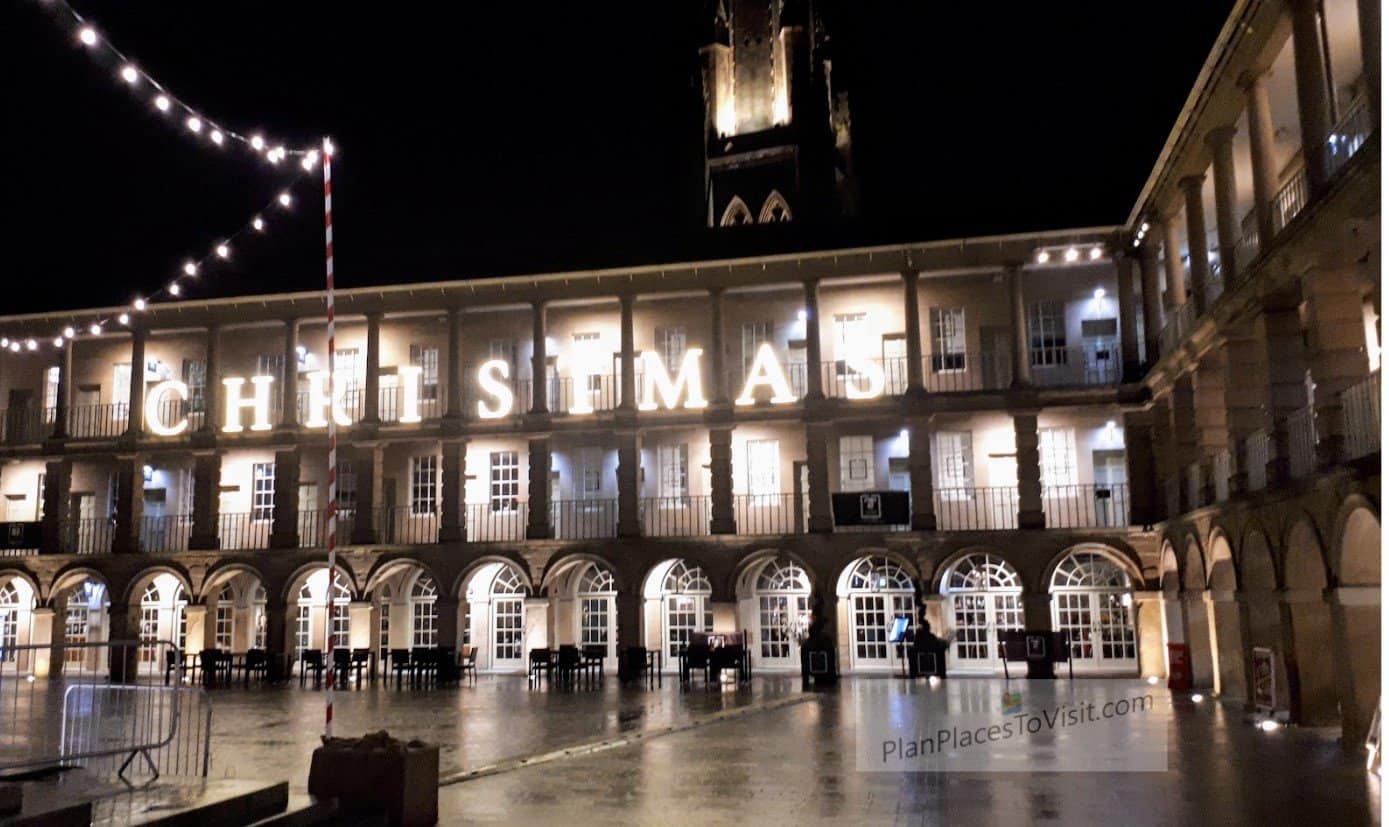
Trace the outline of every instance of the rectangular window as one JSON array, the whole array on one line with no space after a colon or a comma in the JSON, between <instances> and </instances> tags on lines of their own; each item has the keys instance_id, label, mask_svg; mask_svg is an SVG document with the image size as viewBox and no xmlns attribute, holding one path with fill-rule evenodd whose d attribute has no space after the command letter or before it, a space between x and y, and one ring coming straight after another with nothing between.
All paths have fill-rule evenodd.
<instances>
[{"instance_id":1,"label":"rectangular window","mask_svg":"<svg viewBox=\"0 0 1389 827\"><path fill-rule=\"evenodd\" d=\"M113 420L123 421L128 419L129 413L131 369L130 363L119 363L114 365L113 374L112 403L113 403L112 416Z\"/></svg>"},{"instance_id":2,"label":"rectangular window","mask_svg":"<svg viewBox=\"0 0 1389 827\"><path fill-rule=\"evenodd\" d=\"M514 451L491 452L489 459L489 503L491 512L513 512L517 510L519 494L519 465L518 452Z\"/></svg>"},{"instance_id":3,"label":"rectangular window","mask_svg":"<svg viewBox=\"0 0 1389 827\"><path fill-rule=\"evenodd\" d=\"M439 348L412 344L410 348L410 364L421 368L421 384L420 397L421 401L436 401L439 397Z\"/></svg>"},{"instance_id":4,"label":"rectangular window","mask_svg":"<svg viewBox=\"0 0 1389 827\"><path fill-rule=\"evenodd\" d=\"M297 606L295 628L295 642L297 652L302 653L310 648L310 638L311 606L302 603Z\"/></svg>"},{"instance_id":5,"label":"rectangular window","mask_svg":"<svg viewBox=\"0 0 1389 827\"><path fill-rule=\"evenodd\" d=\"M1075 485L1078 481L1078 476L1074 430L1069 428L1040 428L1038 432L1038 444L1041 478L1041 483L1044 487L1053 486Z\"/></svg>"},{"instance_id":6,"label":"rectangular window","mask_svg":"<svg viewBox=\"0 0 1389 827\"><path fill-rule=\"evenodd\" d=\"M281 386L284 381L284 361L283 354L258 354L256 364L256 376L270 376L274 378L276 386Z\"/></svg>"},{"instance_id":7,"label":"rectangular window","mask_svg":"<svg viewBox=\"0 0 1389 827\"><path fill-rule=\"evenodd\" d=\"M747 468L747 493L751 495L774 495L780 493L779 475L780 463L778 441L773 439L747 440L746 446Z\"/></svg>"},{"instance_id":8,"label":"rectangular window","mask_svg":"<svg viewBox=\"0 0 1389 827\"><path fill-rule=\"evenodd\" d=\"M655 332L656 349L661 356L669 372L674 373L679 367L683 361L687 347L686 329L682 326L657 328Z\"/></svg>"},{"instance_id":9,"label":"rectangular window","mask_svg":"<svg viewBox=\"0 0 1389 827\"><path fill-rule=\"evenodd\" d=\"M934 455L932 459L937 471L937 485L942 495L948 498L956 498L972 496L970 489L974 489L972 435L971 431L937 431L934 436Z\"/></svg>"},{"instance_id":10,"label":"rectangular window","mask_svg":"<svg viewBox=\"0 0 1389 827\"><path fill-rule=\"evenodd\" d=\"M683 498L689 496L688 473L688 447L684 443L676 445L657 445L658 489L658 496L665 498Z\"/></svg>"},{"instance_id":11,"label":"rectangular window","mask_svg":"<svg viewBox=\"0 0 1389 827\"><path fill-rule=\"evenodd\" d=\"M391 607L389 602L383 600L379 606L378 639L378 658L384 663L390 648L390 615Z\"/></svg>"},{"instance_id":12,"label":"rectangular window","mask_svg":"<svg viewBox=\"0 0 1389 827\"><path fill-rule=\"evenodd\" d=\"M1029 307L1027 319L1031 358L1031 364L1035 366L1060 365L1066 364L1066 348L1064 306L1060 301L1049 300L1036 302Z\"/></svg>"},{"instance_id":13,"label":"rectangular window","mask_svg":"<svg viewBox=\"0 0 1389 827\"><path fill-rule=\"evenodd\" d=\"M352 513L357 505L357 477L355 464L348 460L340 460L338 464L337 477L337 504L339 512Z\"/></svg>"},{"instance_id":14,"label":"rectangular window","mask_svg":"<svg viewBox=\"0 0 1389 827\"><path fill-rule=\"evenodd\" d=\"M234 606L219 600L215 614L215 647L224 651L231 651L233 647L232 634L233 626Z\"/></svg>"},{"instance_id":15,"label":"rectangular window","mask_svg":"<svg viewBox=\"0 0 1389 827\"><path fill-rule=\"evenodd\" d=\"M603 457L600 449L592 448L580 448L577 453L575 465L574 480L575 494L578 499L596 499L600 497L602 492L602 465Z\"/></svg>"},{"instance_id":16,"label":"rectangular window","mask_svg":"<svg viewBox=\"0 0 1389 827\"><path fill-rule=\"evenodd\" d=\"M874 489L874 471L873 440L871 436L841 436L840 441L840 491L845 492L865 491Z\"/></svg>"},{"instance_id":17,"label":"rectangular window","mask_svg":"<svg viewBox=\"0 0 1389 827\"><path fill-rule=\"evenodd\" d=\"M743 323L742 329L743 376L746 377L752 365L758 350L762 344L769 344L773 342L771 331L772 327L770 322L757 322Z\"/></svg>"},{"instance_id":18,"label":"rectangular window","mask_svg":"<svg viewBox=\"0 0 1389 827\"><path fill-rule=\"evenodd\" d=\"M43 422L53 422L56 417L56 409L58 402L58 393L61 370L58 366L53 366L46 369L43 381Z\"/></svg>"},{"instance_id":19,"label":"rectangular window","mask_svg":"<svg viewBox=\"0 0 1389 827\"><path fill-rule=\"evenodd\" d=\"M879 347L879 343L875 341L870 345L868 341L870 337L866 312L834 314L832 321L834 337L834 352L836 360L875 354Z\"/></svg>"},{"instance_id":20,"label":"rectangular window","mask_svg":"<svg viewBox=\"0 0 1389 827\"><path fill-rule=\"evenodd\" d=\"M413 600L411 604L412 608L412 647L435 647L437 643L437 605L434 599L428 600Z\"/></svg>"},{"instance_id":21,"label":"rectangular window","mask_svg":"<svg viewBox=\"0 0 1389 827\"><path fill-rule=\"evenodd\" d=\"M350 401L360 386L364 375L358 373L362 368L359 357L359 352L357 348L339 348L334 351L334 372L346 374L346 391Z\"/></svg>"},{"instance_id":22,"label":"rectangular window","mask_svg":"<svg viewBox=\"0 0 1389 827\"><path fill-rule=\"evenodd\" d=\"M253 467L253 485L252 520L260 522L273 520L274 508L275 468L274 463L255 463Z\"/></svg>"},{"instance_id":23,"label":"rectangular window","mask_svg":"<svg viewBox=\"0 0 1389 827\"><path fill-rule=\"evenodd\" d=\"M489 343L489 360L500 360L515 368L515 345L513 340L505 339L492 339ZM515 375L513 370L512 375Z\"/></svg>"},{"instance_id":24,"label":"rectangular window","mask_svg":"<svg viewBox=\"0 0 1389 827\"><path fill-rule=\"evenodd\" d=\"M929 313L929 317L932 336L932 350L931 359L932 371L936 373L965 370L966 364L966 340L964 308L943 308L931 307Z\"/></svg>"},{"instance_id":25,"label":"rectangular window","mask_svg":"<svg viewBox=\"0 0 1389 827\"><path fill-rule=\"evenodd\" d=\"M181 379L189 387L189 411L203 411L207 379L206 374L206 362L199 360L184 359L182 362Z\"/></svg>"},{"instance_id":26,"label":"rectangular window","mask_svg":"<svg viewBox=\"0 0 1389 827\"><path fill-rule=\"evenodd\" d=\"M437 506L438 456L430 455L412 457L410 465L411 485L411 514L416 515L424 515L435 514Z\"/></svg>"}]
</instances>

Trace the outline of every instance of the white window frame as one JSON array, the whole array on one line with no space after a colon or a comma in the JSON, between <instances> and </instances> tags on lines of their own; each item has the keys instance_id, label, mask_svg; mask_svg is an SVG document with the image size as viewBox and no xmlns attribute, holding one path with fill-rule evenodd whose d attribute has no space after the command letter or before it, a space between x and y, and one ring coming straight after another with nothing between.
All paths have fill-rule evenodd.
<instances>
[{"instance_id":1,"label":"white window frame","mask_svg":"<svg viewBox=\"0 0 1389 827\"><path fill-rule=\"evenodd\" d=\"M679 370L688 347L686 328L682 325L656 328L655 335L656 349L660 353L668 372L674 373Z\"/></svg>"},{"instance_id":2,"label":"white window frame","mask_svg":"<svg viewBox=\"0 0 1389 827\"><path fill-rule=\"evenodd\" d=\"M275 505L274 501L275 487L275 463L254 463L252 467L252 522L266 522L273 521Z\"/></svg>"},{"instance_id":3,"label":"white window frame","mask_svg":"<svg viewBox=\"0 0 1389 827\"><path fill-rule=\"evenodd\" d=\"M434 515L438 510L438 457L435 453L410 457L410 507L412 516Z\"/></svg>"},{"instance_id":4,"label":"white window frame","mask_svg":"<svg viewBox=\"0 0 1389 827\"><path fill-rule=\"evenodd\" d=\"M1042 487L1077 485L1079 482L1075 432L1073 428L1038 428L1038 441L1039 463Z\"/></svg>"},{"instance_id":5,"label":"white window frame","mask_svg":"<svg viewBox=\"0 0 1389 827\"><path fill-rule=\"evenodd\" d=\"M1042 300L1031 303L1027 311L1027 327L1030 356L1030 365L1038 367L1045 367L1053 365L1064 365L1066 361L1066 324L1064 303L1057 300Z\"/></svg>"},{"instance_id":6,"label":"white window frame","mask_svg":"<svg viewBox=\"0 0 1389 827\"><path fill-rule=\"evenodd\" d=\"M689 496L688 445L684 443L677 444L660 444L656 448L658 483L658 496L663 499L685 498Z\"/></svg>"},{"instance_id":7,"label":"white window frame","mask_svg":"<svg viewBox=\"0 0 1389 827\"><path fill-rule=\"evenodd\" d=\"M61 368L57 366L50 366L44 371L43 388L43 421L52 422L56 417L56 408L58 404L58 393L61 374Z\"/></svg>"},{"instance_id":8,"label":"white window frame","mask_svg":"<svg viewBox=\"0 0 1389 827\"><path fill-rule=\"evenodd\" d=\"M961 372L967 370L967 342L965 312L964 307L931 307L928 312L932 339L931 364L932 373L940 373Z\"/></svg>"},{"instance_id":9,"label":"white window frame","mask_svg":"<svg viewBox=\"0 0 1389 827\"><path fill-rule=\"evenodd\" d=\"M439 348L411 343L409 357L410 365L421 367L421 378L420 401L436 401L439 397Z\"/></svg>"},{"instance_id":10,"label":"white window frame","mask_svg":"<svg viewBox=\"0 0 1389 827\"><path fill-rule=\"evenodd\" d=\"M115 363L113 367L112 407L112 420L117 421L126 421L129 416L131 371L131 362Z\"/></svg>"},{"instance_id":11,"label":"white window frame","mask_svg":"<svg viewBox=\"0 0 1389 827\"><path fill-rule=\"evenodd\" d=\"M840 492L856 492L873 490L875 486L874 441L872 435L846 435L839 438Z\"/></svg>"},{"instance_id":12,"label":"white window frame","mask_svg":"<svg viewBox=\"0 0 1389 827\"><path fill-rule=\"evenodd\" d=\"M969 490L975 487L972 438L972 431L937 430L934 434L934 454L931 460L936 469L938 491L956 492L946 496L957 496L963 493L960 489Z\"/></svg>"},{"instance_id":13,"label":"white window frame","mask_svg":"<svg viewBox=\"0 0 1389 827\"><path fill-rule=\"evenodd\" d=\"M503 512L510 513L517 511L520 492L520 471L518 451L496 451L489 454L489 510L495 513Z\"/></svg>"},{"instance_id":14,"label":"white window frame","mask_svg":"<svg viewBox=\"0 0 1389 827\"><path fill-rule=\"evenodd\" d=\"M745 379L754 361L759 348L763 344L774 344L774 339L772 333L772 323L769 321L743 322L741 334L742 338L743 378Z\"/></svg>"},{"instance_id":15,"label":"white window frame","mask_svg":"<svg viewBox=\"0 0 1389 827\"><path fill-rule=\"evenodd\" d=\"M780 466L779 441L775 439L748 439L745 444L744 454L746 461L746 493L750 495L780 495Z\"/></svg>"}]
</instances>

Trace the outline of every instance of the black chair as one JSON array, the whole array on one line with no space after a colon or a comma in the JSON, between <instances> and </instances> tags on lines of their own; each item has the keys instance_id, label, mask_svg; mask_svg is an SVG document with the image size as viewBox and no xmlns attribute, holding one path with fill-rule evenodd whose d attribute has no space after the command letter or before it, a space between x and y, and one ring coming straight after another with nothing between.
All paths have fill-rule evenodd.
<instances>
[{"instance_id":1,"label":"black chair","mask_svg":"<svg viewBox=\"0 0 1389 827\"><path fill-rule=\"evenodd\" d=\"M458 666L460 673L460 677L470 676L472 681L475 683L477 679L477 669L476 665L477 651L476 647L469 645L463 647L460 656Z\"/></svg>"},{"instance_id":2,"label":"black chair","mask_svg":"<svg viewBox=\"0 0 1389 827\"><path fill-rule=\"evenodd\" d=\"M408 677L411 670L411 654L409 649L390 649L390 667L392 672L395 677L397 689L401 686L402 678Z\"/></svg>"},{"instance_id":3,"label":"black chair","mask_svg":"<svg viewBox=\"0 0 1389 827\"><path fill-rule=\"evenodd\" d=\"M529 654L528 683L538 681L542 676L550 680L553 675L553 663L551 650L547 648L530 649Z\"/></svg>"},{"instance_id":4,"label":"black chair","mask_svg":"<svg viewBox=\"0 0 1389 827\"><path fill-rule=\"evenodd\" d=\"M461 672L456 652L447 647L439 646L434 653L435 661L435 672L437 681L440 686L455 686L459 683Z\"/></svg>"},{"instance_id":5,"label":"black chair","mask_svg":"<svg viewBox=\"0 0 1389 827\"><path fill-rule=\"evenodd\" d=\"M164 683L167 686L170 682L171 675L177 674L180 684L182 683L184 675L190 668L185 664L182 651L171 649L166 651L165 658Z\"/></svg>"},{"instance_id":6,"label":"black chair","mask_svg":"<svg viewBox=\"0 0 1389 827\"><path fill-rule=\"evenodd\" d=\"M325 669L324 656L322 650L309 649L301 651L300 662L300 683L303 687L308 671L313 670L315 687L320 686Z\"/></svg>"},{"instance_id":7,"label":"black chair","mask_svg":"<svg viewBox=\"0 0 1389 827\"><path fill-rule=\"evenodd\" d=\"M269 663L268 655L264 649L252 648L245 653L241 666L244 683L249 686L251 674L258 674L262 681L268 679Z\"/></svg>"},{"instance_id":8,"label":"black chair","mask_svg":"<svg viewBox=\"0 0 1389 827\"><path fill-rule=\"evenodd\" d=\"M680 673L682 685L688 685L691 679L692 673L697 669L703 672L706 683L710 680L711 650L707 644L690 644L681 649L681 666Z\"/></svg>"},{"instance_id":9,"label":"black chair","mask_svg":"<svg viewBox=\"0 0 1389 827\"><path fill-rule=\"evenodd\" d=\"M199 663L202 673L203 685L208 688L214 688L220 684L225 671L225 682L229 684L231 680L230 669L230 660L222 657L221 649L203 649L199 654Z\"/></svg>"},{"instance_id":10,"label":"black chair","mask_svg":"<svg viewBox=\"0 0 1389 827\"><path fill-rule=\"evenodd\" d=\"M437 666L436 649L428 647L414 647L411 652L411 672L412 684L425 685L432 682L437 672Z\"/></svg>"},{"instance_id":11,"label":"black chair","mask_svg":"<svg viewBox=\"0 0 1389 827\"><path fill-rule=\"evenodd\" d=\"M604 644L590 644L584 646L582 650L584 668L595 672L600 683L605 676L605 662L607 655L608 647Z\"/></svg>"},{"instance_id":12,"label":"black chair","mask_svg":"<svg viewBox=\"0 0 1389 827\"><path fill-rule=\"evenodd\" d=\"M335 683L340 686L347 686L349 682L349 675L355 677L356 683L360 685L363 668L365 664L354 660L352 651L344 649L334 649L333 654L333 667L335 678Z\"/></svg>"},{"instance_id":13,"label":"black chair","mask_svg":"<svg viewBox=\"0 0 1389 827\"><path fill-rule=\"evenodd\" d=\"M572 686L583 667L582 659L578 647L571 645L561 645L558 650L554 665L554 669L557 681L560 685Z\"/></svg>"},{"instance_id":14,"label":"black chair","mask_svg":"<svg viewBox=\"0 0 1389 827\"><path fill-rule=\"evenodd\" d=\"M374 683L375 677L375 671L372 666L370 649L352 649L351 656L353 669L357 671L359 685L360 683L360 675L362 671L366 672L370 680Z\"/></svg>"}]
</instances>

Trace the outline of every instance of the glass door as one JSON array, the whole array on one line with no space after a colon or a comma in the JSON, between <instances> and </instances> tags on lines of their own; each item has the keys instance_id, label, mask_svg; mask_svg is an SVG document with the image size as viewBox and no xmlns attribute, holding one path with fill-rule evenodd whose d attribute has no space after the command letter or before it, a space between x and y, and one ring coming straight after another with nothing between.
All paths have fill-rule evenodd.
<instances>
[{"instance_id":1,"label":"glass door","mask_svg":"<svg viewBox=\"0 0 1389 827\"><path fill-rule=\"evenodd\" d=\"M492 621L494 641L493 654L493 669L520 669L524 666L523 613L523 597L495 597L492 602Z\"/></svg>"}]
</instances>

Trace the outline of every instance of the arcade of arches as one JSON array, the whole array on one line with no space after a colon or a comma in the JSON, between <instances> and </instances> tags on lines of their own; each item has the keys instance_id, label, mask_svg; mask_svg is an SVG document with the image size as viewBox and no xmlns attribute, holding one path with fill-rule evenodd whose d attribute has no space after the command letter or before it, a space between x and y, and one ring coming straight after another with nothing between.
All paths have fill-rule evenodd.
<instances>
[{"instance_id":1,"label":"arcade of arches","mask_svg":"<svg viewBox=\"0 0 1389 827\"><path fill-rule=\"evenodd\" d=\"M947 669L960 676L999 674L999 633L1011 628L1069 631L1076 674L1166 678L1169 644L1185 645L1195 686L1308 725L1342 725L1349 736L1367 728L1378 696L1379 515L1372 501L1355 493L1315 520L1310 514L1287 523L1171 521L1158 532L1132 532L1121 537L978 535L951 549L898 540L874 547L847 535L734 548L692 543L653 549L621 544L464 555L426 548L407 555L347 550L331 583L322 560L301 552L88 558L44 556L4 560L0 574L0 669L47 675L58 669L101 670L84 641L163 639L185 650L262 648L287 655L324 644L379 652L423 646L473 647L482 673L520 672L530 649L568 644L604 648L610 670L628 644L662 652L664 669L677 669L676 654L695 632L742 633L757 671L798 671L799 645L818 611L837 638L840 670L850 674L888 674L902 666L889 637L894 618L904 617L948 640ZM325 612L330 588L335 612ZM160 668L142 655L145 669Z\"/></svg>"}]
</instances>

